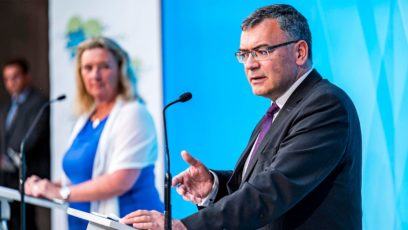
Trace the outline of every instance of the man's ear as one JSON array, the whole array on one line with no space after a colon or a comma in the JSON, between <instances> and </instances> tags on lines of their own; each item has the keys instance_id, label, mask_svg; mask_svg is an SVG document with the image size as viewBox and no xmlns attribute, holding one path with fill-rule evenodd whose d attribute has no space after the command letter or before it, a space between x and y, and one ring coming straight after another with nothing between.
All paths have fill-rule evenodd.
<instances>
[{"instance_id":1,"label":"man's ear","mask_svg":"<svg viewBox=\"0 0 408 230\"><path fill-rule=\"evenodd\" d=\"M305 64L308 59L309 49L308 45L305 40L301 40L297 42L296 45L295 50L296 48L296 61L297 65L301 66Z\"/></svg>"}]
</instances>

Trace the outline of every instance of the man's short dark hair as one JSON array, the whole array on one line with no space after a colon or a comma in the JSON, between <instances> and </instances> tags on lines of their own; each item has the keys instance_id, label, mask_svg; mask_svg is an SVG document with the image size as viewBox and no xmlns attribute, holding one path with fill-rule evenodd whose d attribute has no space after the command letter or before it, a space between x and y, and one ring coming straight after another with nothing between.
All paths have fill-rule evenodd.
<instances>
[{"instance_id":1,"label":"man's short dark hair","mask_svg":"<svg viewBox=\"0 0 408 230\"><path fill-rule=\"evenodd\" d=\"M266 19L276 19L276 20L280 26L281 30L285 32L289 35L291 39L296 40L305 40L309 48L309 54L308 59L312 61L312 39L311 34L307 20L302 14L293 7L289 5L283 4L276 4L264 7L258 9L249 16L242 22L241 27L242 31L249 29L259 24Z\"/></svg>"},{"instance_id":2,"label":"man's short dark hair","mask_svg":"<svg viewBox=\"0 0 408 230\"><path fill-rule=\"evenodd\" d=\"M22 58L14 58L5 62L2 67L2 69L3 71L5 67L15 65L19 66L23 74L28 74L29 72L29 65L26 59Z\"/></svg>"}]
</instances>

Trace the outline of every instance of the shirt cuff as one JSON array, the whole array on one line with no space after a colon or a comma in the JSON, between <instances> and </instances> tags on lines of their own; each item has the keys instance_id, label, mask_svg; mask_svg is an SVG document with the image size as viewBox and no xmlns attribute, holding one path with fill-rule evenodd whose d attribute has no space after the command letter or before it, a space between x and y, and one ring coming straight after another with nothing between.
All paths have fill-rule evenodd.
<instances>
[{"instance_id":1,"label":"shirt cuff","mask_svg":"<svg viewBox=\"0 0 408 230\"><path fill-rule=\"evenodd\" d=\"M213 171L209 170L212 175L213 175L214 181L211 192L204 198L203 198L201 203L200 203L197 205L201 207L205 207L212 206L214 203L214 201L216 197L218 190L219 185L219 181L218 177Z\"/></svg>"}]
</instances>

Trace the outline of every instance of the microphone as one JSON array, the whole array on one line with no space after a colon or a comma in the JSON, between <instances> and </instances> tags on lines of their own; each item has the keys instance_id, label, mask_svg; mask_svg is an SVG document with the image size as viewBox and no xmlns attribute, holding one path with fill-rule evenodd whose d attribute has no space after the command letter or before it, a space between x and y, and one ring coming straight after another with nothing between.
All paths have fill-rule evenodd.
<instances>
[{"instance_id":1,"label":"microphone","mask_svg":"<svg viewBox=\"0 0 408 230\"><path fill-rule=\"evenodd\" d=\"M187 93L183 93L182 96L181 94L178 100L181 102L183 102L183 103L188 101L188 100L192 99L192 94L189 92L185 92Z\"/></svg>"},{"instance_id":2,"label":"microphone","mask_svg":"<svg viewBox=\"0 0 408 230\"><path fill-rule=\"evenodd\" d=\"M166 105L163 110L163 116L164 114L165 110L169 107L176 103L181 102L183 103L191 99L192 99L192 94L190 92L186 92L182 94L181 94L178 99ZM165 116L162 117L164 117L165 120Z\"/></svg>"},{"instance_id":3,"label":"microphone","mask_svg":"<svg viewBox=\"0 0 408 230\"><path fill-rule=\"evenodd\" d=\"M183 103L188 101L192 98L192 94L190 92L186 92L181 95L180 95L178 99L166 105L163 110L163 122L164 126L165 148L165 152L167 167L166 165L165 186L165 191L164 189L165 197L164 201L165 209L164 214L165 218L164 229L166 230L170 230L172 229L172 225L171 220L172 220L171 209L171 182L172 178L170 170L170 157L168 145L168 141L166 123L166 118L165 113L166 109L175 104L179 102Z\"/></svg>"},{"instance_id":4,"label":"microphone","mask_svg":"<svg viewBox=\"0 0 408 230\"><path fill-rule=\"evenodd\" d=\"M20 168L19 172L20 176L20 191L21 201L20 206L21 226L21 230L25 230L26 228L25 202L25 191L26 169L26 162L25 145L27 141L40 119L46 108L55 102L64 100L67 96L63 94L54 99L50 100L43 104L36 116L35 118L21 142L20 149L21 153L20 154Z\"/></svg>"},{"instance_id":5,"label":"microphone","mask_svg":"<svg viewBox=\"0 0 408 230\"><path fill-rule=\"evenodd\" d=\"M53 100L58 101L65 100L66 99L66 95L64 94L59 96L55 99ZM53 101L50 102L53 103Z\"/></svg>"}]
</instances>

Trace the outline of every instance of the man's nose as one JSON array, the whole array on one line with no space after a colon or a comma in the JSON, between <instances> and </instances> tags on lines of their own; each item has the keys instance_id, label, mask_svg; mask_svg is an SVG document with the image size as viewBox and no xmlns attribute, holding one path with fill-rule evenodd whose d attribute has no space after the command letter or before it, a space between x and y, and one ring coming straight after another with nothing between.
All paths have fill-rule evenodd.
<instances>
[{"instance_id":1,"label":"man's nose","mask_svg":"<svg viewBox=\"0 0 408 230\"><path fill-rule=\"evenodd\" d=\"M254 57L252 53L250 53L244 64L245 64L245 68L250 69L258 68L259 67L259 63Z\"/></svg>"}]
</instances>

